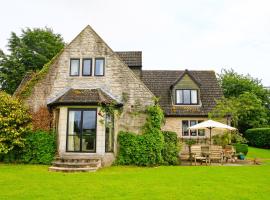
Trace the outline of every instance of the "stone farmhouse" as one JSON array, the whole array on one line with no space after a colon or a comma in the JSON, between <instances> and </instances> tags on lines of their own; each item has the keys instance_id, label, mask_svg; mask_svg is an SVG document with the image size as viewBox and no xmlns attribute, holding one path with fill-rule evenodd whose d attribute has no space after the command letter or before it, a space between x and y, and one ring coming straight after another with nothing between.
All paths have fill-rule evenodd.
<instances>
[{"instance_id":1,"label":"stone farmhouse","mask_svg":"<svg viewBox=\"0 0 270 200\"><path fill-rule=\"evenodd\" d=\"M135 114L133 113L145 109L146 106L153 104L153 98L158 96L160 105L164 111L166 120L163 129L176 132L180 138L209 138L209 133L203 130L195 131L188 130L189 126L208 119L208 114L215 105L217 99L222 98L222 92L218 84L214 71L202 71L180 70L175 71L163 70L142 70L142 51L113 51L93 29L88 25L48 64L41 70L39 78L27 74L14 95L21 96L34 112L38 112L41 107L47 107L52 114L52 126L57 134L57 143L58 149L56 163L51 170L64 169L66 159L90 159L94 167L99 167L103 165L110 165L114 160L117 153L117 133L121 130L127 130L140 134L141 128L145 120L145 113ZM102 104L113 104L122 111L112 116L108 113L102 112Z\"/></svg>"}]
</instances>

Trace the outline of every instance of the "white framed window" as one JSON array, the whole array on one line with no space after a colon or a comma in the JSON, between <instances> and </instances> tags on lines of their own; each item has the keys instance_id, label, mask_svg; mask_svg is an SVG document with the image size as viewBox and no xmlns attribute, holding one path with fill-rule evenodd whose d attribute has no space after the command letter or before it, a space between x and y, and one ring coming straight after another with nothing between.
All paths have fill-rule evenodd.
<instances>
[{"instance_id":1,"label":"white framed window","mask_svg":"<svg viewBox=\"0 0 270 200\"><path fill-rule=\"evenodd\" d=\"M73 59L70 59L70 76L79 76L80 72L80 59L75 58L71 58Z\"/></svg>"},{"instance_id":2,"label":"white framed window","mask_svg":"<svg viewBox=\"0 0 270 200\"><path fill-rule=\"evenodd\" d=\"M198 136L202 137L205 136L205 131L204 129L194 130L190 130L188 129L189 127L197 124L198 123L200 123L204 121L202 120L182 120L182 136L189 136L194 137Z\"/></svg>"},{"instance_id":3,"label":"white framed window","mask_svg":"<svg viewBox=\"0 0 270 200\"><path fill-rule=\"evenodd\" d=\"M105 59L103 58L96 58L95 61L95 71L94 75L97 76L104 76L105 66Z\"/></svg>"},{"instance_id":4,"label":"white framed window","mask_svg":"<svg viewBox=\"0 0 270 200\"><path fill-rule=\"evenodd\" d=\"M82 64L83 65L82 68L82 75L85 76L91 76L92 74L92 59L90 58L84 58Z\"/></svg>"},{"instance_id":5,"label":"white framed window","mask_svg":"<svg viewBox=\"0 0 270 200\"><path fill-rule=\"evenodd\" d=\"M198 90L192 89L176 89L175 98L176 96L175 103L178 105L197 105L198 103Z\"/></svg>"}]
</instances>

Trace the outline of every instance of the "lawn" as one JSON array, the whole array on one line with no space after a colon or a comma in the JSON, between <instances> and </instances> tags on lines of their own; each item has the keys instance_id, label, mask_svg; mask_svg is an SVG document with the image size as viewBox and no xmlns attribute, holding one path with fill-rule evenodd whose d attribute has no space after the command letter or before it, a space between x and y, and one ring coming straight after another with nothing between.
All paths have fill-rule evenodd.
<instances>
[{"instance_id":1,"label":"lawn","mask_svg":"<svg viewBox=\"0 0 270 200\"><path fill-rule=\"evenodd\" d=\"M269 159L270 161L270 149L262 149L253 147L249 147L249 150L247 156L249 158L256 158L265 159Z\"/></svg>"},{"instance_id":2,"label":"lawn","mask_svg":"<svg viewBox=\"0 0 270 200\"><path fill-rule=\"evenodd\" d=\"M270 195L270 165L268 164L257 166L192 166L185 166L148 168L130 167L112 167L102 169L95 173L75 173L71 174L48 172L48 166L28 165L14 165L0 164L0 199L25 199L29 200L34 199L77 199L137 199L177 199L194 200L203 199L234 200L263 199L268 200ZM251 157L257 152L261 152L260 156L265 155L270 152L261 151L252 148L250 151Z\"/></svg>"}]
</instances>

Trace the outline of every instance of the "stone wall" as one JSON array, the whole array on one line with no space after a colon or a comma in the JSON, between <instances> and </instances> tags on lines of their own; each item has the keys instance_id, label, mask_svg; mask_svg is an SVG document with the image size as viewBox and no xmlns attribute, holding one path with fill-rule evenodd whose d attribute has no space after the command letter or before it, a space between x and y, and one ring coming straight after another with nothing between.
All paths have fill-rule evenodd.
<instances>
[{"instance_id":1,"label":"stone wall","mask_svg":"<svg viewBox=\"0 0 270 200\"><path fill-rule=\"evenodd\" d=\"M163 130L172 131L176 132L178 136L178 137L183 138L190 138L190 137L190 136L186 136L182 136L182 120L201 120L205 121L209 119L206 117L166 117L165 119L165 123L163 127L162 128ZM191 137L192 138L196 139L197 138L205 138L205 137L209 138L210 136L210 131L206 129L205 136L200 137L196 136L192 136ZM212 136L216 134L220 133L220 131L214 130L212 130Z\"/></svg>"},{"instance_id":2,"label":"stone wall","mask_svg":"<svg viewBox=\"0 0 270 200\"><path fill-rule=\"evenodd\" d=\"M101 88L106 92L110 94L119 101L124 102L124 107L122 117L119 118L118 129L127 129L128 124L129 129L135 132L140 132L139 128L144 120L144 116L135 116L131 114L130 110L132 110L135 104L139 104L142 110L146 106L152 104L153 95L150 91L128 67L107 45L94 31L89 25L64 49L64 50L57 60L52 65L45 79L36 84L31 95L27 100L28 103L33 110L38 110L40 106L47 105L48 102L52 101L66 92L70 88L82 89ZM105 76L82 76L82 58L96 58L101 57L105 58ZM70 65L70 58L81 58L80 67L80 76L73 77L69 75ZM92 74L94 74L94 65L92 65Z\"/></svg>"},{"instance_id":3,"label":"stone wall","mask_svg":"<svg viewBox=\"0 0 270 200\"><path fill-rule=\"evenodd\" d=\"M95 32L90 26L87 26L63 51L59 57L52 64L47 75L35 85L30 96L25 100L33 111L37 111L41 106L45 106L59 97L71 88L80 89L87 89L100 88L118 101L124 104L122 112L115 119L115 153L105 153L105 125L99 122L99 115L97 121L97 130L96 151L95 155L101 156L103 165L107 165L112 163L115 157L117 150L117 133L121 130L125 130L140 133L142 125L145 123L145 114L133 114L140 110L145 110L145 107L152 104L152 100L154 96L150 90L144 85L140 79L107 45ZM68 155L80 156L80 153L66 153L67 114L68 107L63 106L54 109L59 111L59 114L53 114L59 118L53 120L59 123L55 125L58 132L58 154L61 156ZM105 59L105 76L94 76L94 59L101 57ZM80 76L70 76L70 58L80 58ZM92 58L92 76L82 76L82 58Z\"/></svg>"}]
</instances>

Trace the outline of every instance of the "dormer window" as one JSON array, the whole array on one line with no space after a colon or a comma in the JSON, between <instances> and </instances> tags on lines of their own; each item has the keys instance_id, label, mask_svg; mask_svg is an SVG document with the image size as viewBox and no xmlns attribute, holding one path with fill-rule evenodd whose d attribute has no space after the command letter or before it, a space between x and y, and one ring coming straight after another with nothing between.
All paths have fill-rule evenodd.
<instances>
[{"instance_id":1,"label":"dormer window","mask_svg":"<svg viewBox=\"0 0 270 200\"><path fill-rule=\"evenodd\" d=\"M176 91L176 95L175 104L180 105L197 105L198 103L198 90L190 89L176 89L178 90L174 90Z\"/></svg>"}]
</instances>

